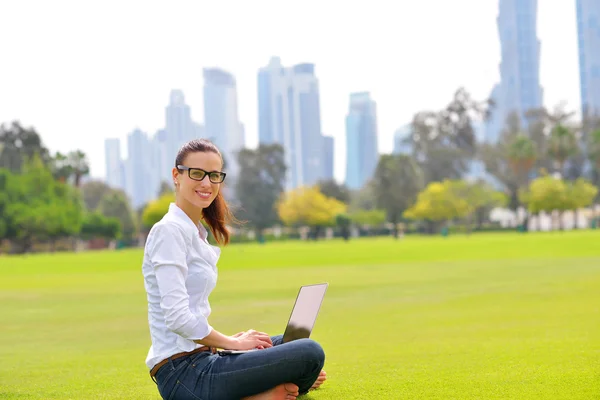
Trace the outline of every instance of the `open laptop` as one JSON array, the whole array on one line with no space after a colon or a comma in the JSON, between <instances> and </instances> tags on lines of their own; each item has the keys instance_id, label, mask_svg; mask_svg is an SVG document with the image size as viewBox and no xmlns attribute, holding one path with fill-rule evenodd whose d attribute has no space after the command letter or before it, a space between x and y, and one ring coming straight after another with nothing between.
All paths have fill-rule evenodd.
<instances>
[{"instance_id":1,"label":"open laptop","mask_svg":"<svg viewBox=\"0 0 600 400\"><path fill-rule=\"evenodd\" d=\"M295 340L305 338L309 338L311 334L319 312L325 294L328 287L328 283L319 283L321 284L305 285L300 288L283 336L283 344ZM239 354L259 350L257 349L249 350L220 350L219 354Z\"/></svg>"}]
</instances>

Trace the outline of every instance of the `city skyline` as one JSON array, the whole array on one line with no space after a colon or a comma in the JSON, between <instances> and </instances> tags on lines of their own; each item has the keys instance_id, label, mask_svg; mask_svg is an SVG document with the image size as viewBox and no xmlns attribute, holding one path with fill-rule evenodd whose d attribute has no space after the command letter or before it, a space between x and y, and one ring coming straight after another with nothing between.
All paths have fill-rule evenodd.
<instances>
[{"instance_id":1,"label":"city skyline","mask_svg":"<svg viewBox=\"0 0 600 400\"><path fill-rule=\"evenodd\" d=\"M35 14L29 15L30 6L2 4L3 14L11 17L0 28L3 37L19 32L5 47L16 61L5 65L0 80L0 123L16 119L38 130L47 146L53 151L81 148L90 157L92 177L105 178L104 138L120 137L124 153L126 135L137 128L151 134L163 126L164 99L173 88L182 89L191 108L193 120L203 123L203 69L217 66L232 73L238 82L239 118L246 128L247 147L255 147L258 142L258 118L256 92L256 70L275 54L289 64L314 63L321 85L322 133L335 138L335 179L344 182L346 159L344 119L349 92L370 91L378 102L379 152L392 152L394 131L410 121L413 114L424 109L439 109L447 104L456 88L463 85L477 98L485 98L499 77L500 48L495 24L499 3L461 0L454 3L425 1L392 9L384 2L371 2L369 10L378 16L372 22L364 21L364 8L348 4L345 19L339 19L333 5L318 5L318 13L310 12L310 3L298 10L298 19L288 20L277 2L203 4L183 3L176 7L129 3L116 10L110 3L101 8L86 7L76 2L39 3ZM538 35L542 43L540 75L545 105L551 108L562 100L567 100L569 108L579 111L580 103L575 4L570 2L539 2ZM46 33L42 36L18 29L18 21L26 18ZM226 23L213 16L226 14L231 8L240 11ZM52 12L62 5L69 8L74 18ZM308 31L300 21L310 16L312 23ZM135 18L140 4L144 13L145 19ZM40 59L49 60L42 69L36 67ZM104 20L111 21L112 30L104 30ZM364 29L354 30L357 21L362 21ZM561 21L560 33L554 28L556 19ZM257 14L255 9L269 9L270 13ZM454 63L439 63L440 59L458 60ZM471 17L460 11L466 8L471 11ZM82 130L90 134L87 139L81 135Z\"/></svg>"}]
</instances>

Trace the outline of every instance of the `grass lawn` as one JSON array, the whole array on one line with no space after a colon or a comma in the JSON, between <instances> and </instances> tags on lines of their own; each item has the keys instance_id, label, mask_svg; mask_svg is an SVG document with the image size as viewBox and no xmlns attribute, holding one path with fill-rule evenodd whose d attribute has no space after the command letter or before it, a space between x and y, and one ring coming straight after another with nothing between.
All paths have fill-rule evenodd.
<instances>
[{"instance_id":1,"label":"grass lawn","mask_svg":"<svg viewBox=\"0 0 600 400\"><path fill-rule=\"evenodd\" d=\"M252 328L275 334L283 331L299 285L325 281L331 283L312 337L326 348L328 381L308 399L600 399L600 231L564 233L488 234L428 238L416 237L396 241L386 238L306 243L298 242L236 245L225 248L221 257L219 283L210 300L213 308L212 325L228 334ZM149 342L140 250L34 255L19 257L0 256L0 399L160 399L144 365Z\"/></svg>"}]
</instances>

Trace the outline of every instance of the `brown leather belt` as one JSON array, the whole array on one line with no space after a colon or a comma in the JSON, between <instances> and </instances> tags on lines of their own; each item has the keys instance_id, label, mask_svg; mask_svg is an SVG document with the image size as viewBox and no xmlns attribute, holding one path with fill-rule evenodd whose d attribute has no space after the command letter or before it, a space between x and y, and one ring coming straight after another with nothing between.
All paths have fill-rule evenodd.
<instances>
[{"instance_id":1,"label":"brown leather belt","mask_svg":"<svg viewBox=\"0 0 600 400\"><path fill-rule=\"evenodd\" d=\"M189 352L185 352L177 353L161 361L152 368L149 375L153 378L161 367L166 364L170 360L174 360L181 357L190 355L195 354L200 352L209 351L213 354L217 354L217 349L214 347L204 346Z\"/></svg>"}]
</instances>

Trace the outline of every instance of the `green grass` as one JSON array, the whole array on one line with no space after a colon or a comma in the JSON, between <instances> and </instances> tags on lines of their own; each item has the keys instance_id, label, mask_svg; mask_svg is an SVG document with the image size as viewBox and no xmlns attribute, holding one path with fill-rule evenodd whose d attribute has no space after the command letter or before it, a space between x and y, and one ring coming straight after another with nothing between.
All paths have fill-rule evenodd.
<instances>
[{"instance_id":1,"label":"green grass","mask_svg":"<svg viewBox=\"0 0 600 400\"><path fill-rule=\"evenodd\" d=\"M600 231L567 233L489 234L443 238L369 239L307 243L269 243L265 245L236 245L225 248L221 257L219 283L210 300L213 307L212 325L226 334L253 327L274 334L282 332L300 284L328 281L330 286L313 335L326 349L328 380L310 399L600 399ZM154 385L143 363L149 346L145 297L140 266L141 250L0 257L0 399L160 399Z\"/></svg>"}]
</instances>

